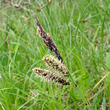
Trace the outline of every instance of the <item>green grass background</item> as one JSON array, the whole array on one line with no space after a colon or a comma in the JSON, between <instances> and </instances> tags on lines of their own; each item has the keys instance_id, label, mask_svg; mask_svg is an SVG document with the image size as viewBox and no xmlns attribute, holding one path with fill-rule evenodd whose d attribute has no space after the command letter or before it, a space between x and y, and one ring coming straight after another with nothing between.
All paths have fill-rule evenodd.
<instances>
[{"instance_id":1,"label":"green grass background","mask_svg":"<svg viewBox=\"0 0 110 110\"><path fill-rule=\"evenodd\" d=\"M104 75L110 71L110 0L52 0L52 3L39 12L35 10L48 2L45 0L31 0L32 6L21 4L21 8L16 8L11 5L6 3L0 2L1 6L0 11L0 110L79 110L77 109L86 110L98 110L100 109L105 110L110 109L110 74L99 84L97 88L94 89L94 93L90 94L89 98L95 95L91 101L90 99L91 107L87 102L86 96L86 92L92 89L95 85ZM32 72L32 68L37 67L46 68L42 60L43 56L49 54L53 54L44 44L41 38L37 34L37 28L34 16L37 16L40 22L44 28L46 32L49 32L53 39L63 59L69 70L70 75L71 85L69 86L60 86L54 83L42 82L40 78L36 78ZM28 12L22 7L26 7L30 10L33 10L33 12ZM103 91L99 92L105 86L107 87ZM75 82L78 85L75 88Z\"/></svg>"}]
</instances>

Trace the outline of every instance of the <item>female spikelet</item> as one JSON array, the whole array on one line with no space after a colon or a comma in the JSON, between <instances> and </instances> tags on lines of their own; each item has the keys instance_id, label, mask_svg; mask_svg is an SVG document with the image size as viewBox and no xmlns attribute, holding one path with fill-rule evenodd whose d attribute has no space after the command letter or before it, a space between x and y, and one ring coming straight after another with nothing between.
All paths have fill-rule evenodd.
<instances>
[{"instance_id":1,"label":"female spikelet","mask_svg":"<svg viewBox=\"0 0 110 110\"><path fill-rule=\"evenodd\" d=\"M36 75L47 80L53 81L60 84L65 85L69 85L69 81L68 83L65 79L61 78L62 77L54 73L44 69L45 70L38 68L33 68L32 71L36 74L38 74Z\"/></svg>"},{"instance_id":2,"label":"female spikelet","mask_svg":"<svg viewBox=\"0 0 110 110\"><path fill-rule=\"evenodd\" d=\"M48 68L54 70L55 72L56 70L58 74L59 73L61 75L68 76L68 70L65 64L64 63L60 63L62 62L60 61L53 56L51 55L45 55L42 60L45 62L46 66L50 67Z\"/></svg>"}]
</instances>

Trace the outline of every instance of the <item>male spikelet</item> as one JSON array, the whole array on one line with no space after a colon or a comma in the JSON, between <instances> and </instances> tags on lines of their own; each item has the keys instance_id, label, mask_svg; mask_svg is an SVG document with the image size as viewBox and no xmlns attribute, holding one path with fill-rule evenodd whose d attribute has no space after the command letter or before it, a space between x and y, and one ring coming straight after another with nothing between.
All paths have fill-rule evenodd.
<instances>
[{"instance_id":1,"label":"male spikelet","mask_svg":"<svg viewBox=\"0 0 110 110\"><path fill-rule=\"evenodd\" d=\"M46 33L42 26L41 25L38 19L35 17L36 22L37 26L37 34L40 35L40 36L44 42L45 45L53 52L54 52L54 53L59 60L61 60L62 63L63 61L63 60L54 42L53 41L53 40L49 33Z\"/></svg>"},{"instance_id":2,"label":"male spikelet","mask_svg":"<svg viewBox=\"0 0 110 110\"><path fill-rule=\"evenodd\" d=\"M65 79L61 78L62 77L49 71L44 69L45 70L38 68L33 68L32 71L40 77L42 78L43 77L45 79L56 82L57 83L64 85L70 85L69 82L68 83Z\"/></svg>"},{"instance_id":3,"label":"male spikelet","mask_svg":"<svg viewBox=\"0 0 110 110\"><path fill-rule=\"evenodd\" d=\"M51 55L45 55L42 60L44 61L47 67L50 67L48 68L56 71L64 76L68 76L68 70L65 64L64 63L60 63L62 62L60 61L53 56Z\"/></svg>"}]
</instances>

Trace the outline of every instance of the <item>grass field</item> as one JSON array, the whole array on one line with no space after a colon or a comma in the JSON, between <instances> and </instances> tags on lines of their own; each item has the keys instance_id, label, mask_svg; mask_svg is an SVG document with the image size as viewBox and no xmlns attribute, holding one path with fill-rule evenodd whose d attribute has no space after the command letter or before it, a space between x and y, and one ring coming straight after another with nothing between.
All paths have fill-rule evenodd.
<instances>
[{"instance_id":1,"label":"grass field","mask_svg":"<svg viewBox=\"0 0 110 110\"><path fill-rule=\"evenodd\" d=\"M110 5L110 1L108 0L52 0L52 3L45 7L39 12L35 10L48 2L45 0L32 0L30 5L28 5L21 3L19 9L13 6L8 3L0 2L0 52L0 110L80 110L110 110L110 74L109 76L110 68ZM65 86L59 85L55 83L42 81L41 78L37 78L31 69L35 67L46 68L42 60L43 56L49 54L54 55L44 44L42 40L38 34L37 36L37 27L34 16L37 16L41 24L46 32L50 33L64 61L68 68L69 74L69 79L71 83L69 86ZM97 87L93 88L104 76L106 74L108 75L101 82ZM91 93L90 91L94 89ZM77 87L74 85L77 84Z\"/></svg>"}]
</instances>

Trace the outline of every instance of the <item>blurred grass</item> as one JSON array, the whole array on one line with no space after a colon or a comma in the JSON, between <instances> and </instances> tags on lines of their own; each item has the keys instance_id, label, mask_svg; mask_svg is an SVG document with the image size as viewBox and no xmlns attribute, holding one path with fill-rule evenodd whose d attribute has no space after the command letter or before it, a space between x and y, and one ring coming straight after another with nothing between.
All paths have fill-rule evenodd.
<instances>
[{"instance_id":1,"label":"blurred grass","mask_svg":"<svg viewBox=\"0 0 110 110\"><path fill-rule=\"evenodd\" d=\"M52 110L91 109L97 110L103 107L103 110L110 109L110 94L109 96L110 89L109 85L110 85L109 76L94 90L94 94L98 93L96 97L91 101L91 106L87 105L86 95L86 91L91 90L94 86L110 69L109 63L110 61L110 29L109 25L110 23L109 19L110 13L110 1L86 0L80 1L64 0L57 0L53 1L50 5L44 8L40 13L35 10L47 2L43 0L42 1L31 1L32 5L26 7L30 10L33 10L33 12L28 12L22 8L26 5L21 4L22 7L18 9L8 4L1 2L0 17L0 80L0 109L13 110L22 110L26 109L39 110ZM75 87L73 82L69 87L62 87L51 83L43 82L32 73L32 68L37 67L46 68L41 60L45 54L54 54L44 46L42 39L38 36L36 31L37 27L34 18L35 14L38 17L40 22L46 31L49 32L57 46L60 53L64 60L64 62L67 66L71 75L72 79L77 83L78 87ZM97 92L106 85L108 87L100 93Z\"/></svg>"}]
</instances>

